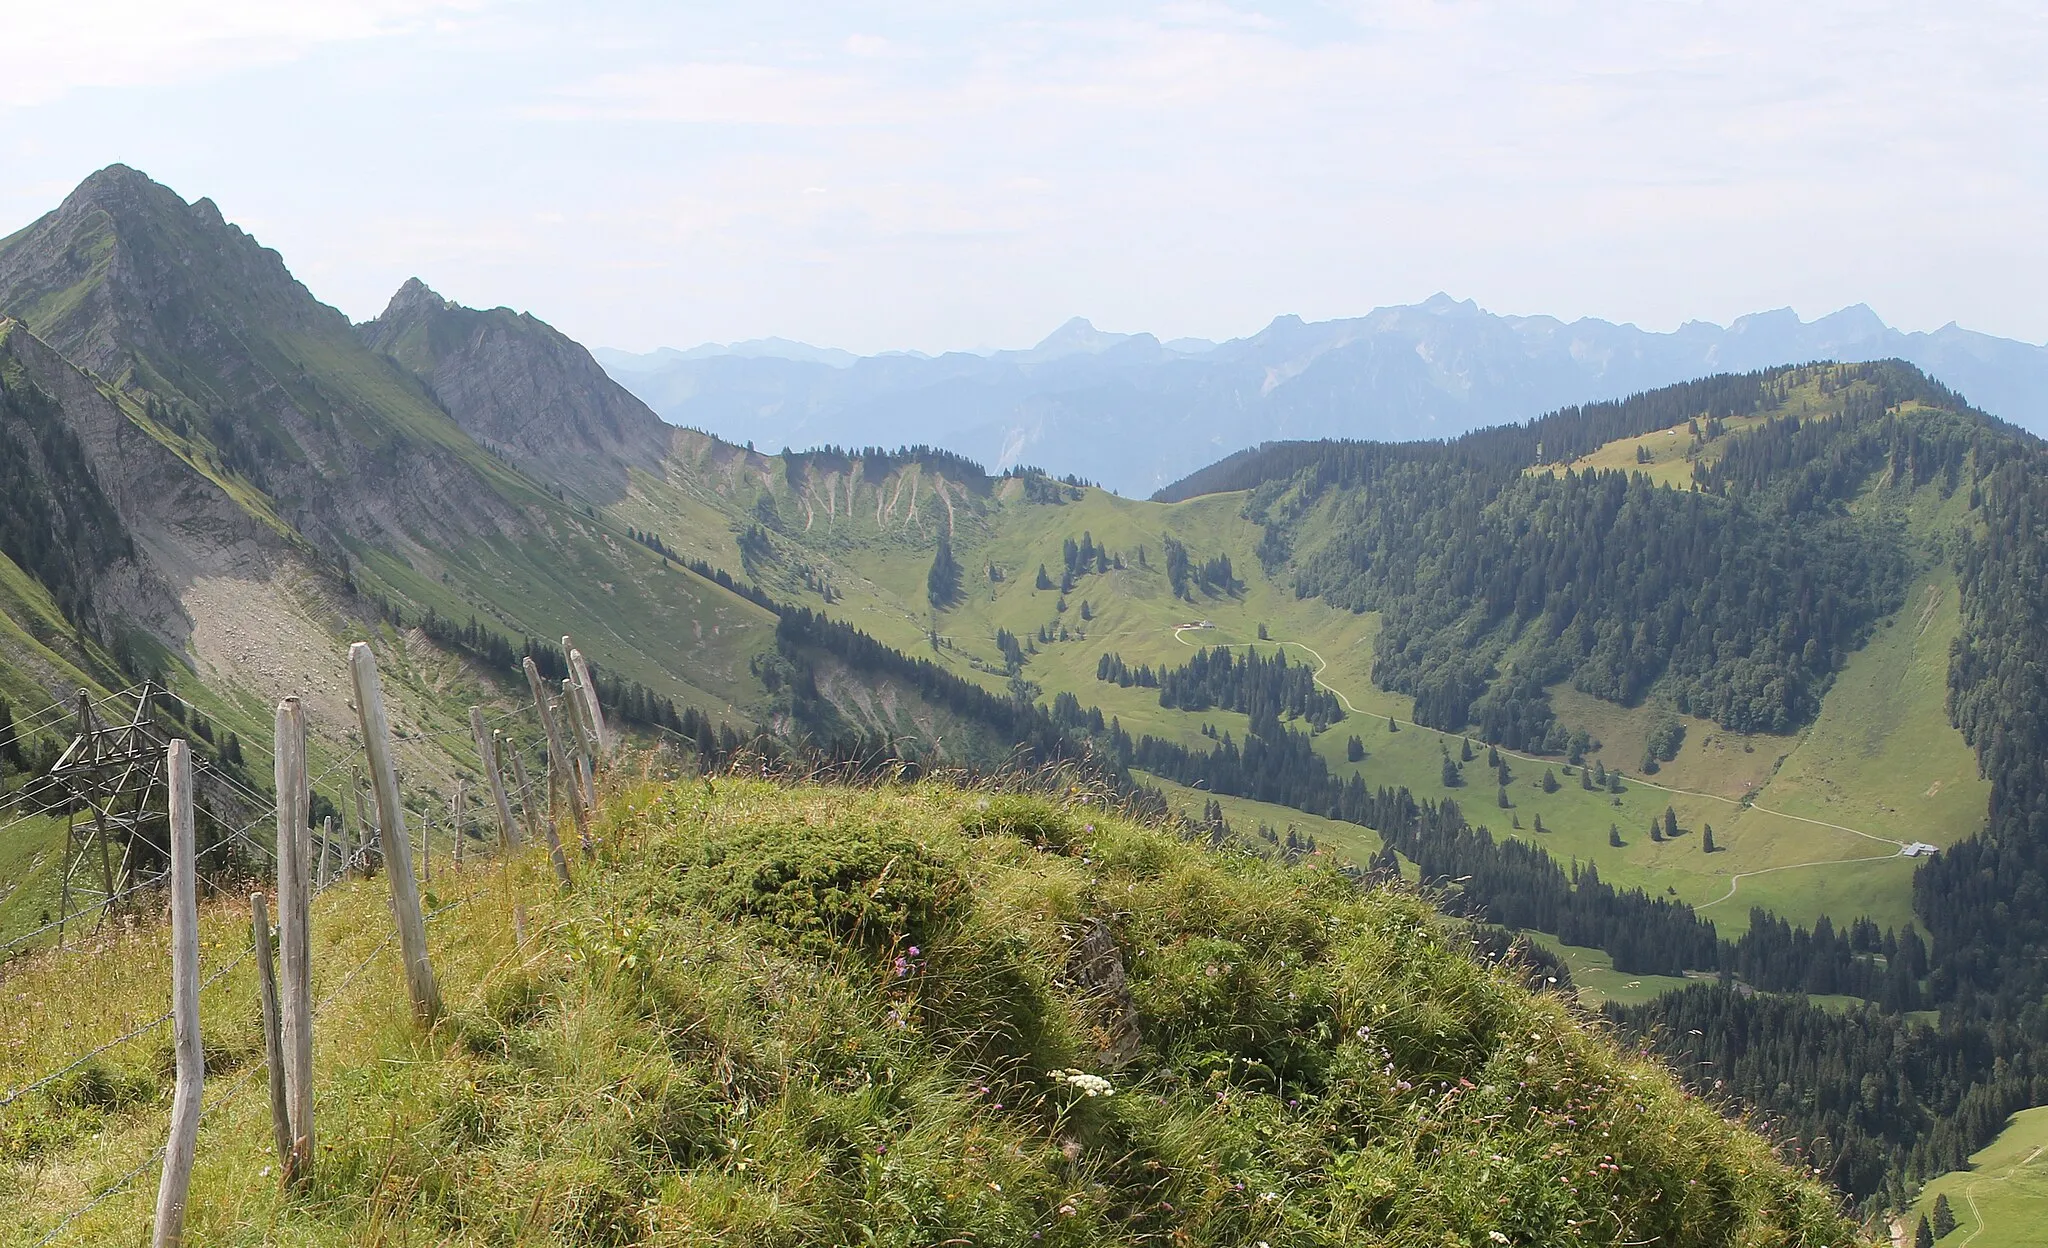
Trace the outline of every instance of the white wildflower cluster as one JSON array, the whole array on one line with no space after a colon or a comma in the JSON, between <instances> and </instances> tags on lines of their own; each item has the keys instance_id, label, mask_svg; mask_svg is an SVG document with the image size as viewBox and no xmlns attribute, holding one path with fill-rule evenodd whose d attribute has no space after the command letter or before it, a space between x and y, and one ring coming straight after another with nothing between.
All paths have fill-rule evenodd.
<instances>
[{"instance_id":1,"label":"white wildflower cluster","mask_svg":"<svg viewBox=\"0 0 2048 1248\"><path fill-rule=\"evenodd\" d=\"M1052 1072L1054 1082L1090 1098L1114 1096L1114 1088L1108 1079L1098 1075L1070 1069Z\"/></svg>"}]
</instances>

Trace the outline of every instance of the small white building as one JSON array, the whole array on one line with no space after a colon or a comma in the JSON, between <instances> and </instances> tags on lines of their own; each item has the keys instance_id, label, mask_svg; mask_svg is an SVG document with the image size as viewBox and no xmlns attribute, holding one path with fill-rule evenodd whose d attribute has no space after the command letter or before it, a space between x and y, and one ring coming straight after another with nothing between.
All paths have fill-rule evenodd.
<instances>
[{"instance_id":1,"label":"small white building","mask_svg":"<svg viewBox=\"0 0 2048 1248\"><path fill-rule=\"evenodd\" d=\"M1937 853L1939 847L1925 842L1914 842L1904 845L1900 851L1900 855L1908 857L1931 857Z\"/></svg>"}]
</instances>

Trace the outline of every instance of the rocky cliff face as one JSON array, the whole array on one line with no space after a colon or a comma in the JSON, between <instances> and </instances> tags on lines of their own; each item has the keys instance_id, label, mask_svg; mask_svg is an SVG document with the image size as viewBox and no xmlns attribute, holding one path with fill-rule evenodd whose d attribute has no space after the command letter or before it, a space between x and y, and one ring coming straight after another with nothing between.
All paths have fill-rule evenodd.
<instances>
[{"instance_id":1,"label":"rocky cliff face","mask_svg":"<svg viewBox=\"0 0 2048 1248\"><path fill-rule=\"evenodd\" d=\"M66 359L96 374L188 438L205 461L266 495L279 518L329 553L361 540L401 552L456 543L476 529L516 531L522 516L488 482L488 460L410 375L360 343L344 315L314 298L287 270L280 256L227 222L207 199L189 203L136 171L116 165L89 178L54 211L0 244L0 312L15 316ZM146 488L146 480L122 481L123 465L113 460L109 490Z\"/></svg>"},{"instance_id":2,"label":"rocky cliff face","mask_svg":"<svg viewBox=\"0 0 2048 1248\"><path fill-rule=\"evenodd\" d=\"M610 378L583 347L531 315L505 309L475 310L444 300L415 277L402 286L380 317L359 327L362 341L417 376L456 423L480 444L508 458L537 477L558 482L595 502L609 503L623 494L631 468L660 475L677 432Z\"/></svg>"}]
</instances>

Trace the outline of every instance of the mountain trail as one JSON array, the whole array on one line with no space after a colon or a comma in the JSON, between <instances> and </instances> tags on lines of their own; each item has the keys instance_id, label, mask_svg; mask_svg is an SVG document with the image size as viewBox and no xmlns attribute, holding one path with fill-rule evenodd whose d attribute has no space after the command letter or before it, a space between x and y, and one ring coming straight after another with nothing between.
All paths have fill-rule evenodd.
<instances>
[{"instance_id":1,"label":"mountain trail","mask_svg":"<svg viewBox=\"0 0 2048 1248\"><path fill-rule=\"evenodd\" d=\"M1970 1207L1976 1226L1965 1240L1959 1242L1956 1248L1966 1248L1985 1230L1985 1222L1974 1196L1976 1188L1984 1183L2009 1181L2019 1170L2031 1164L2042 1155L2044 1148L2037 1146L2026 1158L2008 1168L2005 1174L1992 1178L1982 1178L1974 1181L1964 1190L1964 1197Z\"/></svg>"}]
</instances>

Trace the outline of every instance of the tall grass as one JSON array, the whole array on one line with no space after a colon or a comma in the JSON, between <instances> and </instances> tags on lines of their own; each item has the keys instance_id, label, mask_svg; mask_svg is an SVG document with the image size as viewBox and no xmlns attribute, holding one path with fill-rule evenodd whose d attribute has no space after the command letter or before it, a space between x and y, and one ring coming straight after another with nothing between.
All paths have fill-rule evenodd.
<instances>
[{"instance_id":1,"label":"tall grass","mask_svg":"<svg viewBox=\"0 0 2048 1248\"><path fill-rule=\"evenodd\" d=\"M408 1023L380 880L335 889L316 906L319 1161L309 1189L281 1193L271 1163L250 983L236 972L208 991L208 1043L218 1054L208 1100L253 1084L206 1121L189 1223L196 1244L1472 1244L1844 1245L1860 1241L1824 1186L1777 1163L1769 1147L1496 966L1455 948L1422 899L1320 872L1211 853L1102 807L1100 794L1027 797L927 782L854 785L730 777L626 785L600 815L601 858L567 894L530 858L441 877L430 941L451 1010L430 1033ZM107 1061L103 1090L40 1092L0 1114L0 1223L33 1240L159 1142L168 1095L161 1050L141 1043ZM0 1081L10 1085L163 1000L160 937L146 929L111 940L103 954L16 966L0 987L13 1003L0 1027ZM153 1175L77 1222L60 1243L135 1242ZM210 963L237 949L239 907L209 916Z\"/></svg>"}]
</instances>

